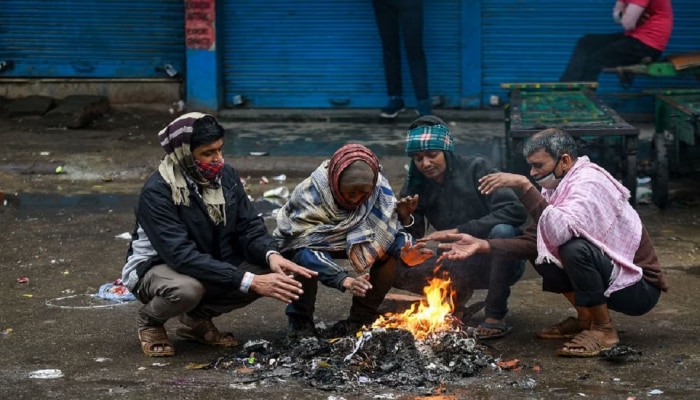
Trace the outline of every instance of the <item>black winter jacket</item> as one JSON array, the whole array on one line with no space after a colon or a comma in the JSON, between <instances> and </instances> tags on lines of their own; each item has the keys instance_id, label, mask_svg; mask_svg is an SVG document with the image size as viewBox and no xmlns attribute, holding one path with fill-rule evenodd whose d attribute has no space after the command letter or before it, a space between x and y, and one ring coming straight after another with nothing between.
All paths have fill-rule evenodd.
<instances>
[{"instance_id":1,"label":"black winter jacket","mask_svg":"<svg viewBox=\"0 0 700 400\"><path fill-rule=\"evenodd\" d=\"M190 187L190 206L177 206L173 204L171 188L157 171L146 182L141 192L136 210L137 225L132 238L137 239L140 226L157 254L136 265L136 271L140 280L151 266L164 263L180 273L188 275L204 282L239 289L244 272L236 267L245 260L258 265L266 265L266 255L269 250L277 250L276 240L268 233L263 220L253 206L243 188L238 173L227 163L223 169L221 183L226 204L225 209L226 224L215 225L208 215L202 198ZM134 254L133 240L126 258Z\"/></svg>"},{"instance_id":2,"label":"black winter jacket","mask_svg":"<svg viewBox=\"0 0 700 400\"><path fill-rule=\"evenodd\" d=\"M401 197L418 194L419 200L417 208L413 215L416 223L407 229L415 238L424 237L426 230L426 221L437 230L445 230L457 228L459 232L485 239L496 224L508 224L518 228L525 223L528 217L526 210L513 190L502 188L489 195L482 195L478 189L480 177L498 171L487 159L480 156L463 156L445 152L446 163L445 182L441 184L422 175L417 183L411 187L407 187L408 180L400 192Z\"/></svg>"}]
</instances>

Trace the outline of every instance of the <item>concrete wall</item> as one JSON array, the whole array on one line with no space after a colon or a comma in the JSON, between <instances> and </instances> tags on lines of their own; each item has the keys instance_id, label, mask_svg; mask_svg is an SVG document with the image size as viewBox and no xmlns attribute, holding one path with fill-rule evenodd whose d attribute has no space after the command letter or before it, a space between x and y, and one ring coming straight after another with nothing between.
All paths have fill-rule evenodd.
<instances>
[{"instance_id":1,"label":"concrete wall","mask_svg":"<svg viewBox=\"0 0 700 400\"><path fill-rule=\"evenodd\" d=\"M184 98L184 86L182 82L170 80L146 79L129 79L125 80L107 79L0 79L0 96L10 99L14 99L34 95L41 95L60 99L70 95L98 95L107 97L111 104L131 104L136 103L169 105Z\"/></svg>"}]
</instances>

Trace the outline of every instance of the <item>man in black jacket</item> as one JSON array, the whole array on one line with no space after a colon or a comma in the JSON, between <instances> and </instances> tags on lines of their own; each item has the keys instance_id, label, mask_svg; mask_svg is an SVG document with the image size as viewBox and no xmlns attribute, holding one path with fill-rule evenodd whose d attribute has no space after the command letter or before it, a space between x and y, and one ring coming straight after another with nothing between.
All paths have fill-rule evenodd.
<instances>
[{"instance_id":1,"label":"man in black jacket","mask_svg":"<svg viewBox=\"0 0 700 400\"><path fill-rule=\"evenodd\" d=\"M290 275L295 274L308 278L317 274L280 256L275 242L244 191L238 174L233 167L224 163L222 155L224 130L212 116L199 113L188 113L177 118L159 133L158 139L166 153L157 170L143 186L136 209L136 224L122 274L123 282L143 304L138 313L138 335L144 355L153 356L171 356L176 353L164 327L165 322L176 316L187 327L176 330L177 336L210 345L234 346L238 343L230 332L220 332L212 322L212 318L244 306L262 296L274 298L288 304L297 299L302 292L301 284Z\"/></svg>"},{"instance_id":2,"label":"man in black jacket","mask_svg":"<svg viewBox=\"0 0 700 400\"><path fill-rule=\"evenodd\" d=\"M487 159L476 156L465 156L454 154L454 144L448 128L439 117L428 115L419 118L412 123L407 134L406 153L412 160L405 185L402 189L397 207L400 220L408 232L418 239L424 237L426 232L426 221L436 230L443 233L467 233L480 238L510 238L519 234L519 227L527 221L527 212L512 189L501 189L489 195L482 195L478 189L480 178L497 170ZM439 263L433 258L419 266L399 269L394 286L420 294L430 279L446 274L451 280L456 293L455 312L458 316L465 302L471 297L474 289L488 289L485 304L485 319L476 329L476 335L482 339L491 339L505 336L512 328L505 323L510 287L523 275L524 261L505 261L496 256L487 255L462 261L446 261Z\"/></svg>"}]
</instances>

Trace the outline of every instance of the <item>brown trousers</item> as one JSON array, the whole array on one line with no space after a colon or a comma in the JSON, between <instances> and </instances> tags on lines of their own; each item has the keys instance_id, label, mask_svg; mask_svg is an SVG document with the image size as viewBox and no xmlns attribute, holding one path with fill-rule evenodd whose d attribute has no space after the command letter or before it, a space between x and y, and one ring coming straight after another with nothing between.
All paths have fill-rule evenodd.
<instances>
[{"instance_id":1,"label":"brown trousers","mask_svg":"<svg viewBox=\"0 0 700 400\"><path fill-rule=\"evenodd\" d=\"M134 294L143 304L138 313L138 328L160 326L170 319L185 314L189 320L197 321L210 319L247 305L261 297L253 292L244 293L234 288L219 286L202 282L190 276L181 274L164 264L160 264L152 267L139 282ZM270 273L268 268L254 265L249 263L243 263L239 268L255 274Z\"/></svg>"}]
</instances>

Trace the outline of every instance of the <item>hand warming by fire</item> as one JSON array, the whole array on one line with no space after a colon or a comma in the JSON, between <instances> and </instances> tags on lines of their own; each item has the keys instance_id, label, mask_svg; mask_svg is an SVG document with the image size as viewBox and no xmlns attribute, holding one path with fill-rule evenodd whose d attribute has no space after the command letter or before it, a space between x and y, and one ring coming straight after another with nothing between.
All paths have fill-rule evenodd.
<instances>
[{"instance_id":1,"label":"hand warming by fire","mask_svg":"<svg viewBox=\"0 0 700 400\"><path fill-rule=\"evenodd\" d=\"M402 247L400 256L402 261L407 265L412 267L418 265L431 258L434 254L432 250L426 248L424 244L412 246L407 242L404 247Z\"/></svg>"},{"instance_id":2,"label":"hand warming by fire","mask_svg":"<svg viewBox=\"0 0 700 400\"><path fill-rule=\"evenodd\" d=\"M451 287L451 279L442 279L437 277L432 279L424 290L426 299L417 304L412 305L409 309L400 314L396 313L389 313L379 317L372 325L372 328L394 328L410 331L416 340L423 340L427 338L432 334L444 331L453 330L455 326L454 321L451 317L451 313L455 310L453 301L454 291Z\"/></svg>"}]
</instances>

